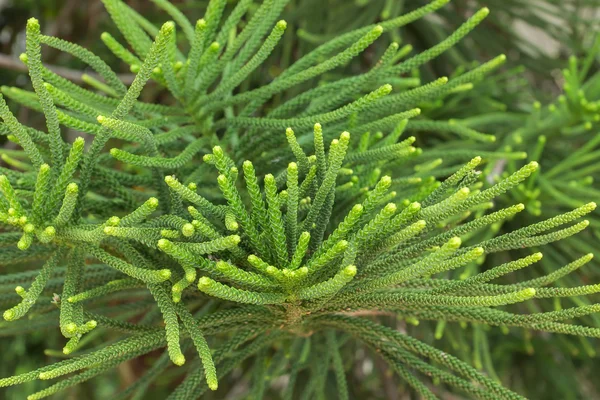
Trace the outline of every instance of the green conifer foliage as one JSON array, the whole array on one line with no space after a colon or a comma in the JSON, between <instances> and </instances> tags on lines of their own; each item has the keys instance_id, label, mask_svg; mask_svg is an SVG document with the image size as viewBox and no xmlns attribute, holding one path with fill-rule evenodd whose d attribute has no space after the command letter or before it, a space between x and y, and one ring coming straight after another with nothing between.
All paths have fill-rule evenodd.
<instances>
[{"instance_id":1,"label":"green conifer foliage","mask_svg":"<svg viewBox=\"0 0 600 400\"><path fill-rule=\"evenodd\" d=\"M351 62L384 34L440 9L448 0L435 0L411 12L337 36L304 55L269 82L255 87L248 84L286 35L288 23L278 19L287 0L240 1L226 14L226 0L210 0L203 19L191 23L177 7L165 0L153 2L174 20L157 27L120 0L103 1L126 43L104 33L101 38L114 55L129 65L136 78L127 88L103 60L80 46L42 34L36 18L27 23L27 50L21 58L28 68L34 91L3 87L0 99L0 131L23 149L7 157L11 167L0 170L0 265L35 263L39 269L0 276L3 334L20 334L44 328L62 333L64 360L0 379L0 387L59 379L28 398L39 399L67 390L132 359L160 350L161 357L117 397L142 399L159 376L169 369L169 399L190 399L232 386L239 376L230 373L241 368L252 398L303 398L357 398L361 387L348 378L357 348L369 360L384 360L400 382L425 398L444 398L447 391L475 398L521 399L520 395L475 368L490 356L482 326L596 338L600 330L579 320L599 311L597 305L584 301L569 308L546 311L548 301L598 293L600 286L593 283L556 287L555 281L574 274L594 257L583 247L552 272L539 267L546 261L536 248L577 235L588 226L595 203L578 204L552 217L494 236L496 227L530 207L524 200L488 212L496 199L522 195L523 187L542 177L534 160L485 187L477 168L482 161L523 159L527 155L497 146L495 137L454 119L423 117L420 105L440 101L475 84L506 60L502 55L460 75L402 87L401 77L453 47L490 13L483 7L440 43L408 59L397 43L390 44L370 71L316 85L312 82ZM390 326L385 317L392 315L406 325L431 320L439 323L434 336L443 337L445 322L476 323L476 367L416 337ZM42 65L41 45L51 46L84 62L102 78L91 90L74 84ZM406 130L429 131L470 144L453 152L440 148L420 149L415 136L402 137ZM47 132L25 126L13 116L4 96L45 115ZM164 104L145 103L139 97L150 80L171 96ZM526 255L477 271L482 257L518 249ZM537 278L496 284L495 280L525 268L539 270ZM62 126L88 134L90 139L63 140ZM288 383L283 390L275 381L285 376ZM60 291L52 303L48 294Z\"/></svg>"}]
</instances>

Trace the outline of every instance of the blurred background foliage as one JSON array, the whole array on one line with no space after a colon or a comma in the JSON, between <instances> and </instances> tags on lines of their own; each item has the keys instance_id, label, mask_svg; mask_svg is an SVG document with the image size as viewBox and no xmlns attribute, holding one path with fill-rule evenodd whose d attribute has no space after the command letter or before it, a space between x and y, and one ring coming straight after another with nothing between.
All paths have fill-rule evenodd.
<instances>
[{"instance_id":1,"label":"blurred background foliage","mask_svg":"<svg viewBox=\"0 0 600 400\"><path fill-rule=\"evenodd\" d=\"M425 118L456 119L464 125L499 137L496 143L478 147L483 150L528 152L529 160L539 160L543 169L530 182L502 199L505 204L525 203L530 213L523 213L507 227L495 226L485 234L491 236L505 228L510 230L565 211L589 201L598 201L600 172L599 123L600 77L597 64L600 0L453 0L438 12L398 30L388 32L356 60L309 85L366 71L374 64L390 42L396 41L408 51L419 53L443 40L477 9L488 6L492 14L467 38L417 71L392 84L412 86L444 76L455 76L500 54L507 54L506 66L473 88L467 88L442 103L421 105ZM535 399L599 399L597 341L518 330L506 332L499 328L421 323L417 327L391 316L388 323L456 354L523 395ZM120 38L100 0L0 0L0 84L27 88L29 79L18 57L25 49L25 26L28 17L39 18L44 33L80 44L104 59L127 82L132 80L132 73L110 53L99 38L104 30ZM271 80L295 60L331 38L356 28L400 15L425 4L426 0L291 0L283 15L289 26L282 41L264 65L253 73L248 85ZM62 357L60 333L42 329L32 335L11 337L10 329L3 325L0 331L0 377L28 371ZM153 356L146 356L85 384L70 393L72 399L103 399L119 385L134 381L142 365L153 363ZM591 216L592 230L545 249L545 268L552 270L583 253L594 251L600 238L600 219L596 213ZM382 365L365 365L355 373L366 393L388 399L409 398L389 374L369 374L372 369L388 369ZM44 48L43 61L78 82L82 82L83 64L50 48ZM421 132L418 136L419 147L442 149L456 147L451 137L438 132ZM518 169L527 160L501 160L487 164L488 181ZM208 2L199 0L171 0L191 20L202 18ZM127 0L128 4L154 22L163 22L166 16L148 0ZM0 390L0 398L21 399L35 390L39 382L30 383ZM569 286L598 282L598 261L592 261L576 281L563 283ZM18 118L32 126L44 126L42 117L23 108L18 111ZM152 394L157 399L166 397L168 376L162 376ZM151 88L143 93L147 101L162 102L160 90ZM490 257L478 267L484 270L488 262L495 266L507 260ZM352 349L357 367L365 350ZM519 279L535 278L531 271L521 271ZM600 326L600 318L589 316L590 325ZM556 303L555 308L573 305ZM9 267L14 272L23 265ZM386 377L382 383L375 375Z\"/></svg>"}]
</instances>

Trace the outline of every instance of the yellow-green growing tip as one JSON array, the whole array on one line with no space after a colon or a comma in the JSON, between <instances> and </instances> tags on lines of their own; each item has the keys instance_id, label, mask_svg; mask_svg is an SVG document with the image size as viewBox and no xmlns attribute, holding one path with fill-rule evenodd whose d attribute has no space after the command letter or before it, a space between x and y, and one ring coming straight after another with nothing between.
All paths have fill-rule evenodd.
<instances>
[{"instance_id":1,"label":"yellow-green growing tip","mask_svg":"<svg viewBox=\"0 0 600 400\"><path fill-rule=\"evenodd\" d=\"M98 114L97 118L96 118L99 123L103 123L105 120L106 119L105 116L99 115Z\"/></svg>"},{"instance_id":2,"label":"yellow-green growing tip","mask_svg":"<svg viewBox=\"0 0 600 400\"><path fill-rule=\"evenodd\" d=\"M34 17L32 17L28 19L27 24L27 28L33 27L37 26L39 29L39 21Z\"/></svg>"},{"instance_id":3,"label":"yellow-green growing tip","mask_svg":"<svg viewBox=\"0 0 600 400\"><path fill-rule=\"evenodd\" d=\"M30 247L31 243L30 241L24 238L20 240L19 240L17 244L17 248L20 250L26 250Z\"/></svg>"},{"instance_id":4,"label":"yellow-green growing tip","mask_svg":"<svg viewBox=\"0 0 600 400\"><path fill-rule=\"evenodd\" d=\"M337 243L337 247L338 246L343 249L348 247L349 243L347 240L341 240Z\"/></svg>"},{"instance_id":5,"label":"yellow-green growing tip","mask_svg":"<svg viewBox=\"0 0 600 400\"><path fill-rule=\"evenodd\" d=\"M181 230L183 235L187 237L188 237L192 236L195 232L195 230L194 226L190 223L187 223L183 225Z\"/></svg>"},{"instance_id":6,"label":"yellow-green growing tip","mask_svg":"<svg viewBox=\"0 0 600 400\"><path fill-rule=\"evenodd\" d=\"M7 321L12 321L15 317L15 312L12 310L6 310L3 314L3 318Z\"/></svg>"},{"instance_id":7,"label":"yellow-green growing tip","mask_svg":"<svg viewBox=\"0 0 600 400\"><path fill-rule=\"evenodd\" d=\"M109 39L110 38L110 34L107 32L103 32L100 36L101 40L103 40L104 41Z\"/></svg>"},{"instance_id":8,"label":"yellow-green growing tip","mask_svg":"<svg viewBox=\"0 0 600 400\"><path fill-rule=\"evenodd\" d=\"M373 32L382 33L384 29L382 25L377 25L377 26L373 28Z\"/></svg>"},{"instance_id":9,"label":"yellow-green growing tip","mask_svg":"<svg viewBox=\"0 0 600 400\"><path fill-rule=\"evenodd\" d=\"M396 211L397 207L394 203L388 203L384 208L384 210L388 213L392 213Z\"/></svg>"},{"instance_id":10,"label":"yellow-green growing tip","mask_svg":"<svg viewBox=\"0 0 600 400\"><path fill-rule=\"evenodd\" d=\"M349 140L350 136L350 133L346 131L344 131L340 136L340 140Z\"/></svg>"},{"instance_id":11,"label":"yellow-green growing tip","mask_svg":"<svg viewBox=\"0 0 600 400\"><path fill-rule=\"evenodd\" d=\"M534 258L534 259L539 260L541 260L543 258L543 254L540 252L538 252L533 254Z\"/></svg>"},{"instance_id":12,"label":"yellow-green growing tip","mask_svg":"<svg viewBox=\"0 0 600 400\"><path fill-rule=\"evenodd\" d=\"M314 129L317 130L321 130L322 128L321 124L317 122L317 123L314 124Z\"/></svg>"},{"instance_id":13,"label":"yellow-green growing tip","mask_svg":"<svg viewBox=\"0 0 600 400\"><path fill-rule=\"evenodd\" d=\"M169 175L168 175L166 176L165 176L164 180L167 184L167 185L171 186L176 180L173 176Z\"/></svg>"},{"instance_id":14,"label":"yellow-green growing tip","mask_svg":"<svg viewBox=\"0 0 600 400\"><path fill-rule=\"evenodd\" d=\"M351 277L355 276L357 272L357 270L356 266L352 265L348 265L350 266L345 267L343 273L344 271L344 275Z\"/></svg>"},{"instance_id":15,"label":"yellow-green growing tip","mask_svg":"<svg viewBox=\"0 0 600 400\"><path fill-rule=\"evenodd\" d=\"M70 334L74 334L77 330L77 325L74 323L69 323L65 325L65 331Z\"/></svg>"},{"instance_id":16,"label":"yellow-green growing tip","mask_svg":"<svg viewBox=\"0 0 600 400\"><path fill-rule=\"evenodd\" d=\"M159 271L159 275L162 280L168 280L171 276L171 271L167 269L163 269Z\"/></svg>"},{"instance_id":17,"label":"yellow-green growing tip","mask_svg":"<svg viewBox=\"0 0 600 400\"><path fill-rule=\"evenodd\" d=\"M120 222L120 218L116 216L113 216L109 218L106 223L111 226L118 226Z\"/></svg>"},{"instance_id":18,"label":"yellow-green growing tip","mask_svg":"<svg viewBox=\"0 0 600 400\"><path fill-rule=\"evenodd\" d=\"M215 51L219 49L220 45L218 42L214 42L209 46L210 50Z\"/></svg>"},{"instance_id":19,"label":"yellow-green growing tip","mask_svg":"<svg viewBox=\"0 0 600 400\"><path fill-rule=\"evenodd\" d=\"M182 354L177 354L179 355L175 356L173 360L172 360L174 364L180 366L184 365L186 360L185 361L185 356Z\"/></svg>"},{"instance_id":20,"label":"yellow-green growing tip","mask_svg":"<svg viewBox=\"0 0 600 400\"><path fill-rule=\"evenodd\" d=\"M294 162L290 162L288 165L288 169L294 171L298 169L298 167L296 163Z\"/></svg>"},{"instance_id":21,"label":"yellow-green growing tip","mask_svg":"<svg viewBox=\"0 0 600 400\"><path fill-rule=\"evenodd\" d=\"M161 30L166 33L168 33L174 30L175 28L175 23L172 21L167 21L162 25Z\"/></svg>"},{"instance_id":22,"label":"yellow-green growing tip","mask_svg":"<svg viewBox=\"0 0 600 400\"><path fill-rule=\"evenodd\" d=\"M357 205L353 206L352 211L357 212L359 212L363 210L363 206L360 204L355 204Z\"/></svg>"},{"instance_id":23,"label":"yellow-green growing tip","mask_svg":"<svg viewBox=\"0 0 600 400\"><path fill-rule=\"evenodd\" d=\"M198 286L200 288L205 288L211 285L211 279L207 277L202 277L199 279Z\"/></svg>"},{"instance_id":24,"label":"yellow-green growing tip","mask_svg":"<svg viewBox=\"0 0 600 400\"><path fill-rule=\"evenodd\" d=\"M67 189L66 187L67 192L72 193L76 193L78 190L78 185L75 183L70 183L69 185L68 183Z\"/></svg>"},{"instance_id":25,"label":"yellow-green growing tip","mask_svg":"<svg viewBox=\"0 0 600 400\"><path fill-rule=\"evenodd\" d=\"M421 204L418 202L414 202L410 204L409 207L412 211L417 211L421 209Z\"/></svg>"},{"instance_id":26,"label":"yellow-green growing tip","mask_svg":"<svg viewBox=\"0 0 600 400\"><path fill-rule=\"evenodd\" d=\"M209 388L213 391L217 390L218 388L218 383L216 379L208 379L207 381Z\"/></svg>"},{"instance_id":27,"label":"yellow-green growing tip","mask_svg":"<svg viewBox=\"0 0 600 400\"><path fill-rule=\"evenodd\" d=\"M536 292L536 289L534 288L528 288L523 290L523 294L527 297L531 297L535 296Z\"/></svg>"},{"instance_id":28,"label":"yellow-green growing tip","mask_svg":"<svg viewBox=\"0 0 600 400\"><path fill-rule=\"evenodd\" d=\"M456 248L460 246L461 244L461 239L458 237L453 237L448 241L448 245L452 247L456 247Z\"/></svg>"},{"instance_id":29,"label":"yellow-green growing tip","mask_svg":"<svg viewBox=\"0 0 600 400\"><path fill-rule=\"evenodd\" d=\"M278 21L276 25L277 27L277 28L281 29L285 29L287 26L287 22L285 20L282 20Z\"/></svg>"}]
</instances>

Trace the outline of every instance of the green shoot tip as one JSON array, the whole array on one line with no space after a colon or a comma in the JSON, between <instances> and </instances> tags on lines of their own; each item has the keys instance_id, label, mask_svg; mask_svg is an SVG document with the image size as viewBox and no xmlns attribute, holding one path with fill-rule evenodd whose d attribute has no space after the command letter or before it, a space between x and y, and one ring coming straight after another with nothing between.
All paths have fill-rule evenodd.
<instances>
[{"instance_id":1,"label":"green shoot tip","mask_svg":"<svg viewBox=\"0 0 600 400\"><path fill-rule=\"evenodd\" d=\"M187 223L182 226L182 234L187 237L191 237L195 232L195 230L194 226L190 223Z\"/></svg>"},{"instance_id":2,"label":"green shoot tip","mask_svg":"<svg viewBox=\"0 0 600 400\"><path fill-rule=\"evenodd\" d=\"M175 23L172 21L167 21L162 25L161 29L164 33L168 33L172 32L175 28Z\"/></svg>"},{"instance_id":3,"label":"green shoot tip","mask_svg":"<svg viewBox=\"0 0 600 400\"><path fill-rule=\"evenodd\" d=\"M397 207L394 203L388 203L384 208L385 212L390 213L392 213L396 211Z\"/></svg>"},{"instance_id":4,"label":"green shoot tip","mask_svg":"<svg viewBox=\"0 0 600 400\"><path fill-rule=\"evenodd\" d=\"M180 355L175 356L173 360L172 360L174 364L180 366L184 365L186 360L185 361L185 356L182 354L178 354Z\"/></svg>"},{"instance_id":5,"label":"green shoot tip","mask_svg":"<svg viewBox=\"0 0 600 400\"><path fill-rule=\"evenodd\" d=\"M163 281L168 280L171 276L171 271L167 269L163 269L159 271L159 276Z\"/></svg>"},{"instance_id":6,"label":"green shoot tip","mask_svg":"<svg viewBox=\"0 0 600 400\"><path fill-rule=\"evenodd\" d=\"M15 312L14 311L9 309L4 312L3 315L4 320L9 321L10 321L14 320L15 316Z\"/></svg>"},{"instance_id":7,"label":"green shoot tip","mask_svg":"<svg viewBox=\"0 0 600 400\"><path fill-rule=\"evenodd\" d=\"M27 29L29 29L33 28L37 26L39 29L39 20L34 17L32 17L28 19L27 24Z\"/></svg>"},{"instance_id":8,"label":"green shoot tip","mask_svg":"<svg viewBox=\"0 0 600 400\"><path fill-rule=\"evenodd\" d=\"M78 191L78 186L77 184L72 182L73 183L69 183L66 189L67 192L70 193L77 193Z\"/></svg>"},{"instance_id":9,"label":"green shoot tip","mask_svg":"<svg viewBox=\"0 0 600 400\"><path fill-rule=\"evenodd\" d=\"M200 289L209 287L211 285L212 281L210 278L206 277L202 277L199 279L198 286Z\"/></svg>"},{"instance_id":10,"label":"green shoot tip","mask_svg":"<svg viewBox=\"0 0 600 400\"><path fill-rule=\"evenodd\" d=\"M345 267L343 271L344 275L348 277L353 277L356 275L357 271L357 270L356 266L352 265L348 265L350 266Z\"/></svg>"},{"instance_id":11,"label":"green shoot tip","mask_svg":"<svg viewBox=\"0 0 600 400\"><path fill-rule=\"evenodd\" d=\"M458 237L453 237L447 242L450 247L454 248L458 248L461 244L462 242L460 238Z\"/></svg>"}]
</instances>

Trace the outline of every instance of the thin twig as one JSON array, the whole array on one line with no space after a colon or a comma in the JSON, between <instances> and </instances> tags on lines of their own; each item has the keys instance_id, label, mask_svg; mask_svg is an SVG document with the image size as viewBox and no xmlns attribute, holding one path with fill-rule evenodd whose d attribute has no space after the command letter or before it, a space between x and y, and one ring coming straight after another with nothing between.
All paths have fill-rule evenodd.
<instances>
[{"instance_id":1,"label":"thin twig","mask_svg":"<svg viewBox=\"0 0 600 400\"><path fill-rule=\"evenodd\" d=\"M58 75L70 80L75 83L82 84L84 83L82 76L84 72L67 68L58 66L46 66L52 71ZM26 72L27 68L20 60L9 55L0 53L0 68ZM135 77L133 74L118 74L119 79L126 85L130 85ZM98 74L91 72L85 72L88 75L96 79L103 80Z\"/></svg>"}]
</instances>

